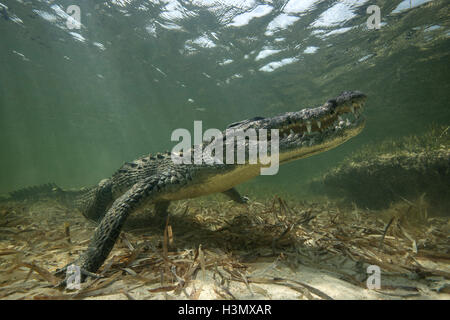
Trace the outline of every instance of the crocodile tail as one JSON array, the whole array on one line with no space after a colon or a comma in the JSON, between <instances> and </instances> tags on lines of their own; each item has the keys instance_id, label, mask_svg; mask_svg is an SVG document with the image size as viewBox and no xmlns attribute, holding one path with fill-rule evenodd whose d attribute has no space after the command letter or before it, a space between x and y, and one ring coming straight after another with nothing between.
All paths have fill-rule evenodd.
<instances>
[{"instance_id":1,"label":"crocodile tail","mask_svg":"<svg viewBox=\"0 0 450 320\"><path fill-rule=\"evenodd\" d=\"M55 184L51 183L35 186L23 188L9 193L9 197L0 197L0 202L34 200L51 199L56 200L69 207L81 211L84 216L89 219L95 221L99 221L113 201L112 192L112 184L110 180L105 179L95 186L87 188L64 190Z\"/></svg>"},{"instance_id":2,"label":"crocodile tail","mask_svg":"<svg viewBox=\"0 0 450 320\"><path fill-rule=\"evenodd\" d=\"M45 184L34 186L24 188L10 192L8 197L4 197L0 199L0 202L15 201L20 201L31 200L33 201L47 199L57 200L65 205L71 206L76 205L76 200L80 197L89 192L89 190L85 188L74 190L65 190L61 188L54 183Z\"/></svg>"},{"instance_id":3,"label":"crocodile tail","mask_svg":"<svg viewBox=\"0 0 450 320\"><path fill-rule=\"evenodd\" d=\"M34 186L24 188L10 192L9 193L9 198L6 200L26 200L31 199L33 200L43 198L53 197L57 197L63 193L64 191L54 183L45 184Z\"/></svg>"}]
</instances>

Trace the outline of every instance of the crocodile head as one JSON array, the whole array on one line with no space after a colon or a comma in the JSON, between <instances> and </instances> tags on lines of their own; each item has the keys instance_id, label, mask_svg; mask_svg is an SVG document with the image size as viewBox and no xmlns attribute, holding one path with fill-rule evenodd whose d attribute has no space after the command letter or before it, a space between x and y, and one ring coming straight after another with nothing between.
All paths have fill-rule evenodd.
<instances>
[{"instance_id":1,"label":"crocodile head","mask_svg":"<svg viewBox=\"0 0 450 320\"><path fill-rule=\"evenodd\" d=\"M360 133L364 127L365 121L364 117L362 116L363 106L366 100L366 95L358 91L347 91L341 93L338 97L329 100L323 105L317 108L305 109L295 112L289 112L270 118L260 118L258 117L229 125L228 128L245 130L252 129L267 129L269 133L271 129L279 129L279 160L280 164L306 157L331 149L341 144Z\"/></svg>"}]
</instances>

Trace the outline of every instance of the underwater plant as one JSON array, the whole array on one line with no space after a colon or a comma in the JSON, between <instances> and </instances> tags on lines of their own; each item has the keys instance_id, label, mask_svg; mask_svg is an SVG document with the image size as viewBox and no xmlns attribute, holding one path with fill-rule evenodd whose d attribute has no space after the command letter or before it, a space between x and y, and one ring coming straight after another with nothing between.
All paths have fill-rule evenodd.
<instances>
[{"instance_id":1,"label":"underwater plant","mask_svg":"<svg viewBox=\"0 0 450 320\"><path fill-rule=\"evenodd\" d=\"M432 213L448 214L450 202L450 187L448 183L450 179L450 150L449 127L433 125L422 135L413 135L397 139L388 139L378 144L366 145L346 158L342 163L311 183L310 187L316 191L320 191L331 197L339 197L350 203L353 202L362 208L379 209L386 209L393 203L400 201L413 201L421 197L430 204Z\"/></svg>"},{"instance_id":2,"label":"underwater plant","mask_svg":"<svg viewBox=\"0 0 450 320\"><path fill-rule=\"evenodd\" d=\"M398 138L388 138L376 144L366 144L353 153L344 160L344 163L349 162L358 162L367 160L373 157L382 155L383 154L392 154L408 152L427 152L444 148L450 148L450 126L441 126L433 124L421 135L411 135Z\"/></svg>"}]
</instances>

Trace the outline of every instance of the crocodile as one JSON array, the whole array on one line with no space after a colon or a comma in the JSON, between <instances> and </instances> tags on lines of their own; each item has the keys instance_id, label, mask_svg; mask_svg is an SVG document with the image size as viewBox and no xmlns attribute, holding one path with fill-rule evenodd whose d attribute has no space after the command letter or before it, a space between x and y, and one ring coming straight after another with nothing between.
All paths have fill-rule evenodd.
<instances>
[{"instance_id":1,"label":"crocodile","mask_svg":"<svg viewBox=\"0 0 450 320\"><path fill-rule=\"evenodd\" d=\"M223 193L238 203L246 203L248 199L240 194L234 187L257 176L264 165L260 162L251 163L247 160L242 164L205 163L197 164L185 163L177 164L173 162L171 152L142 156L131 162L126 162L108 179L104 179L96 186L77 192L72 192L71 197L84 216L99 223L87 248L78 259L56 272L60 275L69 265L74 264L79 267L83 275L94 275L107 258L115 243L128 216L153 205L156 216L165 216L171 201L197 197L214 193ZM362 112L367 96L360 91L345 91L335 98L327 100L322 106L284 113L273 117L258 117L234 123L226 127L239 130L260 129L278 129L279 143L279 165L304 158L332 149L357 135L364 129L365 121ZM208 147L213 141L203 141L202 148ZM191 149L187 151L193 159L194 153ZM63 194L62 190L55 188L59 193ZM248 139L244 142L248 147Z\"/></svg>"}]
</instances>

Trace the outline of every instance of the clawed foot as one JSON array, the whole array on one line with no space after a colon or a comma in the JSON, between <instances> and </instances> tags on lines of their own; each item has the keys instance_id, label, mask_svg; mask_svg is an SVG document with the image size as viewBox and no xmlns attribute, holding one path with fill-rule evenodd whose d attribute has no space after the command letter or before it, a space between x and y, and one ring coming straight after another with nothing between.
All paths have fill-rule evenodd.
<instances>
[{"instance_id":1,"label":"clawed foot","mask_svg":"<svg viewBox=\"0 0 450 320\"><path fill-rule=\"evenodd\" d=\"M85 269L81 267L75 262L69 264L62 268L55 271L55 276L60 276L65 275L65 278L54 287L64 287L68 289L80 289L81 283L85 281L87 277L100 278L103 276L101 275L90 272Z\"/></svg>"},{"instance_id":2,"label":"clawed foot","mask_svg":"<svg viewBox=\"0 0 450 320\"><path fill-rule=\"evenodd\" d=\"M241 199L241 204L248 204L250 200L249 197L245 196L242 196Z\"/></svg>"}]
</instances>

